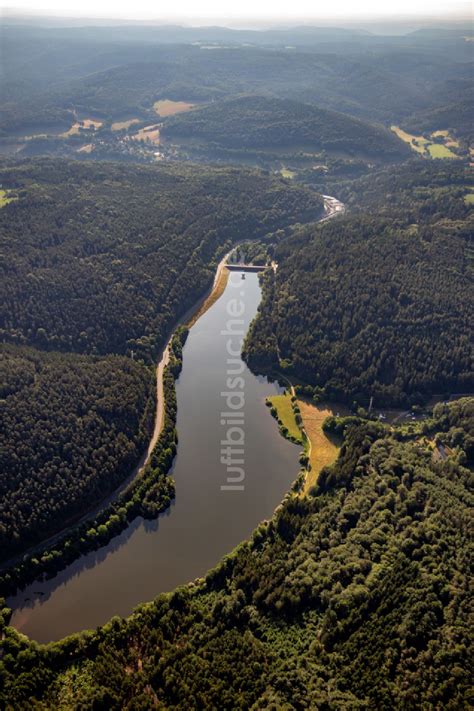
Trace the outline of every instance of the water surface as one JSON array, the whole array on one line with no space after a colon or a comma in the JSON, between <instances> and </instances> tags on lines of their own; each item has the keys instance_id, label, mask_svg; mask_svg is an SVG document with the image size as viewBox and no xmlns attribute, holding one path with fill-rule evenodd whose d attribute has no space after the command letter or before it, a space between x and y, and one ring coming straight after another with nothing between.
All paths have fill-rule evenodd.
<instances>
[{"instance_id":1,"label":"water surface","mask_svg":"<svg viewBox=\"0 0 474 711\"><path fill-rule=\"evenodd\" d=\"M241 273L233 272L223 296L192 327L183 352L183 369L177 384L179 446L173 469L176 486L176 498L169 510L156 521L135 520L123 533L101 549L82 557L49 581L34 583L7 602L14 610L12 624L21 631L40 642L55 640L73 632L103 624L114 615L128 615L138 604L202 575L250 534L260 521L271 516L297 474L299 448L282 438L265 404L265 396L279 392L278 386L252 374L238 356L232 357L228 351L238 352L239 335L225 335L226 332L246 331L256 313L261 294L256 274L247 273L243 281ZM221 425L221 412L234 412L228 406L239 406L243 395L246 404L235 411L244 424L236 426L230 436L234 441L244 433L244 477L239 489L222 490L221 486L228 486L226 464L221 463L221 441L229 438L229 417ZM221 396L223 392L243 393L231 399ZM226 379L242 377L245 383L235 382L229 386ZM229 472L237 478L242 476L240 472Z\"/></svg>"}]
</instances>

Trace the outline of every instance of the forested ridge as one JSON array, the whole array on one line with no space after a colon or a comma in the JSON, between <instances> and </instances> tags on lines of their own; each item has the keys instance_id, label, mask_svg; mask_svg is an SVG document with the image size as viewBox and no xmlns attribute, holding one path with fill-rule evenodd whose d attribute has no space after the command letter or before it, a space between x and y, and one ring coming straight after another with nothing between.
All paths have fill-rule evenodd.
<instances>
[{"instance_id":1,"label":"forested ridge","mask_svg":"<svg viewBox=\"0 0 474 711\"><path fill-rule=\"evenodd\" d=\"M434 417L408 438L401 430L353 418L347 428L339 459L324 475L317 490L305 499L291 493L269 522L261 524L249 542L241 545L206 576L205 582L181 588L141 607L127 620L116 618L102 628L41 647L4 627L2 674L7 709L39 704L46 708L177 709L205 708L236 709L392 708L405 711L423 708L461 709L470 706L469 669L472 664L472 635L470 630L468 542L473 473L463 465L472 461L472 441L473 399L435 407ZM452 436L454 429L462 434L447 461L436 461L426 439Z\"/></svg>"},{"instance_id":2,"label":"forested ridge","mask_svg":"<svg viewBox=\"0 0 474 711\"><path fill-rule=\"evenodd\" d=\"M42 352L34 348L2 346L0 353L1 386L0 391L0 406L2 422L0 433L0 538L1 561L57 531L111 491L133 470L151 433L155 406L155 388L152 370L128 358L116 356L94 357Z\"/></svg>"},{"instance_id":3,"label":"forested ridge","mask_svg":"<svg viewBox=\"0 0 474 711\"><path fill-rule=\"evenodd\" d=\"M400 160L409 156L410 150L393 133L381 126L376 126L340 113L293 101L259 96L244 96L210 104L202 108L197 108L190 112L176 115L165 120L162 130L162 136L174 138L190 138L236 149L268 148L283 149L288 147L313 148L358 155L370 156L382 159Z\"/></svg>"},{"instance_id":4,"label":"forested ridge","mask_svg":"<svg viewBox=\"0 0 474 711\"><path fill-rule=\"evenodd\" d=\"M433 169L417 162L342 186L339 193L354 210L338 220L297 230L277 246L273 256L279 264L277 273L267 275L262 304L246 343L246 357L255 368L278 368L313 385L317 395L368 405L371 395L378 405L401 404L420 404L433 393L472 392L474 386L472 365L471 316L474 308L472 284L472 211L464 202L466 174L464 168Z\"/></svg>"},{"instance_id":5,"label":"forested ridge","mask_svg":"<svg viewBox=\"0 0 474 711\"><path fill-rule=\"evenodd\" d=\"M397 37L382 37L368 33L336 32L314 28L314 34L297 28L275 32L227 32L219 28L199 28L191 40L192 28L166 28L166 38L162 28L77 28L37 28L12 26L2 29L5 71L2 77L2 101L0 105L0 128L5 134L18 135L19 130L30 131L35 126L43 128L72 121L74 108L109 121L124 114L151 116L154 101L165 98L195 102L207 102L243 93L264 94L313 104L370 120L390 122L462 100L466 92L463 82L472 86L471 47L464 40L462 27L450 37L442 32L433 32L432 36L415 33ZM206 50L206 35L213 49ZM298 51L289 49L298 44Z\"/></svg>"},{"instance_id":6,"label":"forested ridge","mask_svg":"<svg viewBox=\"0 0 474 711\"><path fill-rule=\"evenodd\" d=\"M314 193L253 171L229 168L207 169L173 165L145 167L73 162L46 159L5 167L0 173L0 181L17 192L19 199L0 210L0 236L3 247L3 276L1 284L0 338L45 349L70 350L85 353L132 352L149 360L162 344L173 322L200 297L211 283L217 256L236 241L249 235L258 236L295 222L315 219L322 210L322 199Z\"/></svg>"},{"instance_id":7,"label":"forested ridge","mask_svg":"<svg viewBox=\"0 0 474 711\"><path fill-rule=\"evenodd\" d=\"M403 123L410 130L417 132L427 132L436 131L441 125L455 130L456 134L472 144L474 136L473 114L474 108L474 91L472 81L460 78L450 83L440 94L438 98L437 106L428 110L421 111L406 119Z\"/></svg>"},{"instance_id":8,"label":"forested ridge","mask_svg":"<svg viewBox=\"0 0 474 711\"><path fill-rule=\"evenodd\" d=\"M341 200L350 208L351 212L365 212L376 210L377 214L397 218L404 217L419 226L429 225L440 226L445 221L459 221L458 228L463 229L463 223L469 220L471 213L464 203L463 198L469 190L471 174L470 168L454 161L446 161L441 164L435 161L413 161L380 169L370 174L351 181L333 180L328 187L336 191Z\"/></svg>"}]
</instances>

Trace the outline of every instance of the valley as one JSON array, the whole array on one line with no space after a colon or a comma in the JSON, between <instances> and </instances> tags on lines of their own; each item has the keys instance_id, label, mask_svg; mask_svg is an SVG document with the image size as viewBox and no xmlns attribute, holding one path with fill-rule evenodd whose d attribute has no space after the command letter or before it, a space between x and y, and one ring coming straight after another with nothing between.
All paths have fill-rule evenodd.
<instances>
[{"instance_id":1,"label":"valley","mask_svg":"<svg viewBox=\"0 0 474 711\"><path fill-rule=\"evenodd\" d=\"M144 20L138 3L128 9L130 20L107 17L102 0L95 0L93 17L77 6L68 17L6 13L1 22L0 185L0 709L149 711L153 709L241 711L456 710L469 707L473 649L470 566L474 442L473 263L473 45L466 20L434 13L427 21L412 2L407 15L386 5L370 20L364 5L328 24L296 20L297 2L283 23L276 7L255 25L247 18L226 27L187 17L183 25Z\"/></svg>"},{"instance_id":2,"label":"valley","mask_svg":"<svg viewBox=\"0 0 474 711\"><path fill-rule=\"evenodd\" d=\"M166 515L153 522L138 519L108 545L79 559L47 582L35 581L7 603L15 610L11 623L20 631L41 642L47 642L106 622L112 614L127 615L145 596L152 597L158 592L167 591L201 576L251 533L263 518L269 518L298 473L297 448L283 441L265 410L264 400L267 393L280 391L278 386L244 371L245 413L247 435L245 461L246 482L245 491L223 494L220 486L225 483L225 467L219 464L215 449L218 443L214 433L222 405L219 390L226 378L221 365L225 341L220 334L226 320L226 306L233 296L237 283L239 296L245 306L245 326L249 324L255 314L260 294L257 275L249 274L244 282L240 273L235 271L221 297L192 327L183 351L183 370L177 382L179 444L172 474L176 484L176 498ZM158 409L155 421L155 430L148 451L152 450L160 429L161 417ZM74 611L78 596L87 601L79 617ZM164 362L165 356L158 365L158 384ZM158 385L158 402L162 402L162 389ZM264 474L271 469L271 481Z\"/></svg>"}]
</instances>

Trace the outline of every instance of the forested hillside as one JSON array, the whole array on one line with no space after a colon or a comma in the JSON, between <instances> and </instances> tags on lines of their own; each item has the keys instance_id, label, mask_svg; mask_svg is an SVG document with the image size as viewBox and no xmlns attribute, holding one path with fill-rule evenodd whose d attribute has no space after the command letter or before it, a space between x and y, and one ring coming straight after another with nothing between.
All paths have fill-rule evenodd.
<instances>
[{"instance_id":1,"label":"forested hillside","mask_svg":"<svg viewBox=\"0 0 474 711\"><path fill-rule=\"evenodd\" d=\"M441 90L438 100L438 105L428 110L424 110L409 117L404 121L404 126L418 133L436 131L442 126L455 131L457 135L463 138L471 144L474 140L474 124L473 120L474 108L474 88L472 82L467 79L459 79L452 82L446 87Z\"/></svg>"},{"instance_id":2,"label":"forested hillside","mask_svg":"<svg viewBox=\"0 0 474 711\"><path fill-rule=\"evenodd\" d=\"M346 154L369 156L381 159L400 159L410 155L410 149L385 128L352 118L346 115L293 101L254 96L248 96L210 104L205 107L171 117L165 121L162 131L164 137L179 138L190 138L235 149L284 149L290 147L296 149L311 148Z\"/></svg>"},{"instance_id":3,"label":"forested hillside","mask_svg":"<svg viewBox=\"0 0 474 711\"><path fill-rule=\"evenodd\" d=\"M221 28L162 28L144 27L110 28L90 27L65 29L16 27L3 28L4 70L0 108L0 130L6 135L20 135L37 126L40 133L73 120L75 109L109 120L125 114L151 115L154 101L163 98L197 102L205 102L246 92L302 101L367 119L388 123L452 102L452 94L447 102L446 95L462 79L472 84L471 49L461 28L450 37L434 31L431 36L415 33L398 37L382 37L368 33L312 28L270 32L248 32L226 31ZM457 93L456 101L462 100L464 92L462 87Z\"/></svg>"},{"instance_id":4,"label":"forested hillside","mask_svg":"<svg viewBox=\"0 0 474 711\"><path fill-rule=\"evenodd\" d=\"M98 502L134 470L150 436L154 409L153 377L141 362L152 363L174 323L211 285L217 258L237 239L266 233L298 221L316 218L322 210L322 199L313 192L272 179L254 171L202 169L173 166L146 168L44 160L8 165L0 171L0 181L15 197L0 210L0 235L2 251L0 338L13 344L2 348L3 411L0 540L3 559L40 541ZM127 354L140 361L112 356L97 360L96 355ZM83 355L62 355L56 351L72 351ZM42 350L25 349L25 344Z\"/></svg>"},{"instance_id":5,"label":"forested hillside","mask_svg":"<svg viewBox=\"0 0 474 711\"><path fill-rule=\"evenodd\" d=\"M99 359L71 354L45 353L29 348L2 345L0 357L1 385L0 389L2 424L0 435L0 547L2 560L53 533L111 491L132 471L150 435L155 405L153 372L128 358L112 356Z\"/></svg>"},{"instance_id":6,"label":"forested hillside","mask_svg":"<svg viewBox=\"0 0 474 711\"><path fill-rule=\"evenodd\" d=\"M405 216L412 224L440 226L444 224L462 227L470 218L471 213L464 203L463 197L469 192L471 172L469 167L453 161L445 161L441 164L434 161L414 161L405 164L382 169L352 181L333 181L330 186L350 209L351 213L357 212L364 213L376 211L377 214L396 219Z\"/></svg>"},{"instance_id":7,"label":"forested hillside","mask_svg":"<svg viewBox=\"0 0 474 711\"><path fill-rule=\"evenodd\" d=\"M318 394L367 406L372 395L379 405L421 403L432 393L471 392L474 385L472 366L473 351L469 338L471 315L474 309L470 255L472 232L472 211L464 202L466 176L461 168L447 168L445 172L417 163L354 182L339 193L360 211L332 222L299 230L277 247L274 255L279 264L278 273L267 278L263 303L246 345L247 358L254 367L279 368L315 386Z\"/></svg>"},{"instance_id":8,"label":"forested hillside","mask_svg":"<svg viewBox=\"0 0 474 711\"><path fill-rule=\"evenodd\" d=\"M326 483L306 499L290 494L270 522L260 526L249 543L242 544L199 584L187 586L142 607L128 621L115 618L105 627L41 648L6 627L4 642L3 673L4 689L10 708L23 708L40 700L45 708L77 708L140 709L149 708L290 709L343 708L415 710L421 708L441 708L451 711L469 707L469 670L472 660L469 608L468 529L472 505L471 472L462 465L468 454L459 444L446 461L436 461L421 432L407 440L400 431L359 419L348 427L339 459L323 479ZM440 437L454 427L466 437L465 424L473 415L473 399L440 409L423 427L424 437Z\"/></svg>"},{"instance_id":9,"label":"forested hillside","mask_svg":"<svg viewBox=\"0 0 474 711\"><path fill-rule=\"evenodd\" d=\"M314 219L322 212L322 199L316 194L254 171L231 169L200 169L175 165L140 167L44 160L5 167L0 173L0 181L19 197L0 210L0 228L5 264L1 286L0 337L19 344L30 344L44 349L69 350L85 353L132 352L149 359L161 345L169 328L211 284L216 257L238 239L262 235L292 223Z\"/></svg>"},{"instance_id":10,"label":"forested hillside","mask_svg":"<svg viewBox=\"0 0 474 711\"><path fill-rule=\"evenodd\" d=\"M144 24L91 25L73 18L12 18L7 8L0 37L0 244L0 711L144 711L154 709L232 711L455 711L472 707L473 633L471 564L474 453L473 244L474 225L472 32L467 23L410 32L407 18L363 28L274 27L268 31ZM206 376L223 375L210 356L211 313L187 344L198 356L180 377L188 328L176 326L211 287L218 262L239 242L233 258L272 265L261 273L262 299L243 346L243 357L259 377L251 381L228 340L227 374L210 389ZM222 531L235 532L222 499L251 479L263 501L250 490L246 536L256 521L264 521L233 551ZM35 642L108 619L116 610L131 615L45 645ZM246 308L259 299L255 274L240 283ZM188 400L196 404L210 443L196 426ZM203 464L199 447L212 451L222 446L211 465ZM283 433L304 448L285 455ZM194 478L186 506L180 493L188 475ZM223 291L227 276L223 269L209 303ZM336 211L321 223L325 203ZM207 493L215 480L220 502ZM173 584L205 575L173 591Z\"/></svg>"}]
</instances>

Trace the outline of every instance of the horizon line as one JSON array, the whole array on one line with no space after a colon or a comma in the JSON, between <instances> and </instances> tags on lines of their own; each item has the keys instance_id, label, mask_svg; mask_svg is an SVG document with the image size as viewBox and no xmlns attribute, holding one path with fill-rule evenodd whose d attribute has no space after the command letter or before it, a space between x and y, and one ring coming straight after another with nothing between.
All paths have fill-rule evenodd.
<instances>
[{"instance_id":1,"label":"horizon line","mask_svg":"<svg viewBox=\"0 0 474 711\"><path fill-rule=\"evenodd\" d=\"M168 15L164 16L155 15L136 17L121 16L107 13L94 15L73 12L69 13L58 12L46 9L39 9L3 7L0 17L0 21L29 19L40 20L66 20L85 22L105 22L110 21L121 24L135 24L161 27L175 26L187 29L217 27L223 29L263 31L278 28L293 30L302 27L311 28L328 27L328 23L334 23L333 27L341 30L341 23L357 24L394 22L399 23L461 23L473 21L472 13L461 11L445 11L432 14L421 13L417 14L397 13L376 14L370 13L360 15L348 14L329 15L304 17L300 16L279 18L268 15L259 17L201 16L189 17Z\"/></svg>"}]
</instances>

